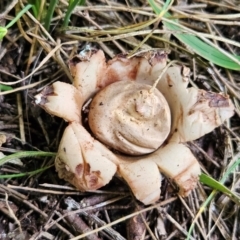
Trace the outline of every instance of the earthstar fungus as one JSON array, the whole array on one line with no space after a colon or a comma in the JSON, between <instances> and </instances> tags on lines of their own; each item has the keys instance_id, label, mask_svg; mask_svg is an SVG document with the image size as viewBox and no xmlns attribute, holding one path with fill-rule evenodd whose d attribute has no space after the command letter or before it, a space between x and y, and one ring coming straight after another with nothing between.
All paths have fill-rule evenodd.
<instances>
[{"instance_id":1,"label":"earthstar fungus","mask_svg":"<svg viewBox=\"0 0 240 240\"><path fill-rule=\"evenodd\" d=\"M167 54L163 51L150 51L144 54L138 54L130 58L125 55L119 55L106 62L104 54L101 50L92 50L87 59L80 55L73 58L70 62L69 67L74 79L73 85L60 82L56 82L35 97L37 103L49 113L61 117L69 123L63 135L55 162L59 177L68 181L82 191L98 189L108 183L116 173L125 180L138 200L146 204L154 203L160 198L161 176L160 172L178 185L180 195L185 196L196 186L200 172L199 163L184 143L199 138L219 126L234 114L234 106L229 98L219 93L208 92L191 87L188 88L188 78L182 75L182 66L169 67L159 81L156 88L152 87L154 83L166 66ZM91 130L91 134L87 129L82 114L83 105L91 98L88 117L88 125Z\"/></svg>"}]
</instances>

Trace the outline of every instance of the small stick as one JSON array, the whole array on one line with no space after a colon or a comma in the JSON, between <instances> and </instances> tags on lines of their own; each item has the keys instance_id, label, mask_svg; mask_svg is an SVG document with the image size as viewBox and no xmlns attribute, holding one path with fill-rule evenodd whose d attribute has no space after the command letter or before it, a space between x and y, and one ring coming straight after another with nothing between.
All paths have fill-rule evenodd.
<instances>
[{"instance_id":1,"label":"small stick","mask_svg":"<svg viewBox=\"0 0 240 240\"><path fill-rule=\"evenodd\" d=\"M174 60L170 62L166 65L157 79L157 81L156 79L152 87L149 92L151 94L157 86L158 83L162 77L166 72L171 65L173 65L173 64L178 62L178 60Z\"/></svg>"},{"instance_id":2,"label":"small stick","mask_svg":"<svg viewBox=\"0 0 240 240\"><path fill-rule=\"evenodd\" d=\"M22 105L22 101L20 93L18 93L17 96L17 103L18 109L19 121L20 137L23 143L27 142L26 141L25 135L24 124L23 116Z\"/></svg>"}]
</instances>

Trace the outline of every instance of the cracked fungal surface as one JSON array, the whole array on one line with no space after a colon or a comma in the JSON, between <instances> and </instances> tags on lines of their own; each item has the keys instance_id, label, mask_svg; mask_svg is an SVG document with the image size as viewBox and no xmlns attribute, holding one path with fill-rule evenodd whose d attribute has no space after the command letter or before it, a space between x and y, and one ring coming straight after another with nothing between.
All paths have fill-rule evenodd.
<instances>
[{"instance_id":1,"label":"cracked fungal surface","mask_svg":"<svg viewBox=\"0 0 240 240\"><path fill-rule=\"evenodd\" d=\"M65 130L59 148L55 163L59 176L69 182L82 191L97 189L109 183L115 174L124 179L131 189L136 198L146 204L154 203L160 198L161 178L161 173L177 184L180 196L187 196L196 186L200 172L200 165L190 150L184 143L198 138L210 132L234 114L234 107L228 96L218 93L208 92L188 86L189 82L188 76L189 72L188 68L176 65L166 69L167 55L165 51L152 51L136 54L130 58L123 54L118 55L107 62L102 50L91 50L86 56L82 53L70 60L69 67L74 80L73 85L60 82L56 82L48 89L36 96L36 103L42 107L51 114L61 117L70 123ZM82 124L86 119L82 119L82 107L92 98L87 118L91 133ZM162 75L155 88L152 84Z\"/></svg>"}]
</instances>

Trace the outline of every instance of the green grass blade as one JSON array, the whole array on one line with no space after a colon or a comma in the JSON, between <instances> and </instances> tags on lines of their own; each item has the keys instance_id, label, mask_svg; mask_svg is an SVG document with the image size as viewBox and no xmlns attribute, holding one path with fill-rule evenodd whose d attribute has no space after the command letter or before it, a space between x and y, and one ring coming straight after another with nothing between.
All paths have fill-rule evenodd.
<instances>
[{"instance_id":1,"label":"green grass blade","mask_svg":"<svg viewBox=\"0 0 240 240\"><path fill-rule=\"evenodd\" d=\"M230 69L235 70L240 70L240 65L234 61L225 54L217 49L207 44L201 40L197 37L190 34L183 33L181 34L174 33L174 36L177 38L186 45L192 49L195 53L213 63L219 66ZM179 27L173 24L163 21L163 23L169 30L178 32L180 31L184 31L183 29L179 29ZM239 62L240 60L240 56L236 56L229 54L234 58L236 58Z\"/></svg>"},{"instance_id":2,"label":"green grass blade","mask_svg":"<svg viewBox=\"0 0 240 240\"><path fill-rule=\"evenodd\" d=\"M7 28L4 27L0 27L0 40L4 39L3 38L7 33Z\"/></svg>"},{"instance_id":3,"label":"green grass blade","mask_svg":"<svg viewBox=\"0 0 240 240\"><path fill-rule=\"evenodd\" d=\"M45 22L44 26L47 31L49 31L51 22L55 8L58 2L58 0L51 0L50 3L49 7L47 11L46 17L45 18Z\"/></svg>"},{"instance_id":4,"label":"green grass blade","mask_svg":"<svg viewBox=\"0 0 240 240\"><path fill-rule=\"evenodd\" d=\"M77 5L84 5L85 1L86 0L70 0L69 3L69 5L66 13L65 16L63 24L63 27L67 27L69 23L71 14L74 9Z\"/></svg>"},{"instance_id":5,"label":"green grass blade","mask_svg":"<svg viewBox=\"0 0 240 240\"><path fill-rule=\"evenodd\" d=\"M23 14L27 12L31 7L32 9L32 5L30 4L29 4L23 8L11 22L10 21L6 27L8 29L9 28L21 18Z\"/></svg>"},{"instance_id":6,"label":"green grass blade","mask_svg":"<svg viewBox=\"0 0 240 240\"><path fill-rule=\"evenodd\" d=\"M40 9L41 2L40 1L42 0L28 0L28 3L32 5L32 10L35 17L36 19L38 17Z\"/></svg>"},{"instance_id":7,"label":"green grass blade","mask_svg":"<svg viewBox=\"0 0 240 240\"><path fill-rule=\"evenodd\" d=\"M173 2L173 0L167 0L163 6L160 13L158 13L162 16L165 15L165 14L171 6Z\"/></svg>"},{"instance_id":8,"label":"green grass blade","mask_svg":"<svg viewBox=\"0 0 240 240\"><path fill-rule=\"evenodd\" d=\"M173 20L169 22L163 20L163 24L168 30L172 31L174 36L187 46L191 48L195 53L213 63L219 66L230 69L235 70L240 70L240 56L233 55L224 51L224 50L220 51L213 46L210 45L202 41L202 40L195 36L191 34L185 33L180 33L182 32L186 32L186 30L175 24L173 23L177 23L177 20ZM161 14L162 8L156 5L154 1L152 0L148 0L149 3L157 15ZM164 17L168 18L172 16L168 13L164 13Z\"/></svg>"},{"instance_id":9,"label":"green grass blade","mask_svg":"<svg viewBox=\"0 0 240 240\"><path fill-rule=\"evenodd\" d=\"M206 175L202 173L200 176L200 182L202 182L204 184L225 194L233 201L239 205L240 205L240 198L235 194L231 191L225 186L219 182L209 176Z\"/></svg>"},{"instance_id":10,"label":"green grass blade","mask_svg":"<svg viewBox=\"0 0 240 240\"><path fill-rule=\"evenodd\" d=\"M195 225L195 223L204 210L207 206L212 200L216 194L217 192L217 190L215 188L212 192L201 206L192 223L189 229L188 233L187 240L189 240L191 236L191 234ZM240 166L240 158L232 164L227 170L220 181L219 181L222 185L225 182L229 175L229 173L230 175L239 164ZM238 204L239 206L239 203Z\"/></svg>"},{"instance_id":11,"label":"green grass blade","mask_svg":"<svg viewBox=\"0 0 240 240\"><path fill-rule=\"evenodd\" d=\"M0 92L3 91L8 91L14 89L12 87L1 84L0 85ZM1 41L1 37L0 39ZM1 31L1 30L0 29L0 31Z\"/></svg>"},{"instance_id":12,"label":"green grass blade","mask_svg":"<svg viewBox=\"0 0 240 240\"><path fill-rule=\"evenodd\" d=\"M6 179L17 178L26 176L30 175L34 175L42 172L54 166L55 165L52 165L42 168L32 171L23 173L16 174L12 174L0 175L0 179Z\"/></svg>"},{"instance_id":13,"label":"green grass blade","mask_svg":"<svg viewBox=\"0 0 240 240\"><path fill-rule=\"evenodd\" d=\"M21 151L23 152L19 152L12 154L0 159L0 166L6 163L11 160L16 158L31 157L51 157L56 156L56 153L51 152L35 151Z\"/></svg>"}]
</instances>

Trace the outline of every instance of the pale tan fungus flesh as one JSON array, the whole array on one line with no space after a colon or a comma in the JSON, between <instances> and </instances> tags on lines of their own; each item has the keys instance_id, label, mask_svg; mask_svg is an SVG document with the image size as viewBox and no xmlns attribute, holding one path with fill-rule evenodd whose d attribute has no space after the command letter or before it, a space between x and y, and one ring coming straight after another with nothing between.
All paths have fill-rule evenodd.
<instances>
[{"instance_id":1,"label":"pale tan fungus flesh","mask_svg":"<svg viewBox=\"0 0 240 240\"><path fill-rule=\"evenodd\" d=\"M171 119L169 107L165 99L157 89L151 92L151 86L130 81L119 81L109 85L99 92L93 99L90 106L89 117L89 125L94 135L102 142L107 145L124 153L132 155L141 155L153 152L160 147L169 134L170 130Z\"/></svg>"},{"instance_id":2,"label":"pale tan fungus flesh","mask_svg":"<svg viewBox=\"0 0 240 240\"><path fill-rule=\"evenodd\" d=\"M107 68L103 78L102 82L106 82L109 84L118 81L136 81L140 83L151 85L157 78L158 80L159 75L166 65L167 61L167 54L165 51L158 50L154 51L150 51L143 54L137 54L136 56L128 58L124 55L118 55L111 60L107 61ZM107 85L103 85L103 87Z\"/></svg>"},{"instance_id":3,"label":"pale tan fungus flesh","mask_svg":"<svg viewBox=\"0 0 240 240\"><path fill-rule=\"evenodd\" d=\"M175 143L171 142L160 148L155 152L149 158L157 164L159 168L160 172L161 172L172 181L178 185L179 189L179 194L184 197L188 195L191 191L191 190L195 188L198 181L198 177L201 173L199 163L193 155L191 151L183 144Z\"/></svg>"},{"instance_id":4,"label":"pale tan fungus flesh","mask_svg":"<svg viewBox=\"0 0 240 240\"><path fill-rule=\"evenodd\" d=\"M118 172L127 182L131 189L135 190L134 195L143 197L141 198L136 197L141 201L147 204L147 200L149 200L148 204L155 202L153 201L149 202L152 196L152 201L157 195L159 190L157 182L159 181L154 174L154 166L160 170L168 179L174 182L179 188L179 194L184 197L188 195L196 186L198 181L198 177L201 172L199 164L197 160L193 155L189 148L182 144L172 142L161 147L153 153L147 155L135 157L119 156L120 160L118 164L119 167ZM138 168L136 167L139 160L144 167L140 174L138 174ZM137 174L138 176L135 181L132 180ZM143 196L144 194L149 195L149 198ZM137 189L142 189L142 191L137 192ZM143 184L143 188L137 187ZM130 171L136 174L129 174ZM150 182L155 182L155 184L150 184ZM124 172L126 168L126 172ZM144 181L146 181L144 185ZM148 187L144 186L148 185Z\"/></svg>"},{"instance_id":5,"label":"pale tan fungus flesh","mask_svg":"<svg viewBox=\"0 0 240 240\"><path fill-rule=\"evenodd\" d=\"M80 92L73 86L69 84L62 82L57 81L50 86L46 87L42 92L35 96L35 103L40 105L46 111L50 114L63 118L66 121L70 122L75 121L80 122L81 120L81 111L83 103L83 100Z\"/></svg>"},{"instance_id":6,"label":"pale tan fungus flesh","mask_svg":"<svg viewBox=\"0 0 240 240\"><path fill-rule=\"evenodd\" d=\"M160 197L160 190L162 178L156 165L153 161L147 161L144 159L138 159L138 160L122 156L119 156L118 172L120 176L124 178L131 189L136 198L145 204L155 203Z\"/></svg>"},{"instance_id":7,"label":"pale tan fungus flesh","mask_svg":"<svg viewBox=\"0 0 240 240\"><path fill-rule=\"evenodd\" d=\"M191 87L187 88L189 81L180 74L182 69L179 65L174 67L170 67L159 82L157 87L165 97L171 110L172 118L172 123L171 132L169 137L169 141L180 142L185 142L197 139L212 131L226 120L233 116L234 112L234 107L228 96L225 96L220 93L209 92Z\"/></svg>"},{"instance_id":8,"label":"pale tan fungus flesh","mask_svg":"<svg viewBox=\"0 0 240 240\"><path fill-rule=\"evenodd\" d=\"M117 169L115 162L117 161L117 158L112 152L99 142L94 139L91 136L81 124L73 122L66 128L61 141L59 147L58 153L56 159L56 167L59 173L59 177L63 178L71 183L79 189L83 191L90 190L94 190L99 188L107 184L111 180L115 173Z\"/></svg>"},{"instance_id":9,"label":"pale tan fungus flesh","mask_svg":"<svg viewBox=\"0 0 240 240\"><path fill-rule=\"evenodd\" d=\"M87 59L82 59L80 55L71 59L69 65L70 71L74 79L73 85L81 92L82 97L85 101L91 97L93 97L96 92L108 85L117 81L135 81L137 78L139 83L150 84L149 79L154 81L158 78L159 74L166 65L167 61L167 56L166 52L162 51L152 51L151 54L147 53L144 55L136 56L128 59L126 55L118 55L114 58L106 63L106 59L104 54L102 50L98 50L97 52L93 51L91 56Z\"/></svg>"},{"instance_id":10,"label":"pale tan fungus flesh","mask_svg":"<svg viewBox=\"0 0 240 240\"><path fill-rule=\"evenodd\" d=\"M75 63L75 61L71 60L69 66L74 79L73 85L81 92L82 97L85 101L91 97L99 90L101 85L105 86L109 84L106 82L102 82L102 78L103 79L106 72L106 60L103 52L101 51L96 51L98 52L94 52L90 59L81 61L81 58L76 60L80 61L79 63Z\"/></svg>"}]
</instances>

